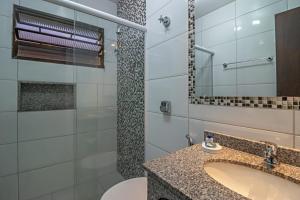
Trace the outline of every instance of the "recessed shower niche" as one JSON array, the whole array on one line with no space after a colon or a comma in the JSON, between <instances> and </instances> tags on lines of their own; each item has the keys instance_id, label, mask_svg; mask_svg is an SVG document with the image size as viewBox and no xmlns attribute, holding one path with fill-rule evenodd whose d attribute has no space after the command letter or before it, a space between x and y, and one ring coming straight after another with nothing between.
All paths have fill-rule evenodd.
<instances>
[{"instance_id":1,"label":"recessed shower niche","mask_svg":"<svg viewBox=\"0 0 300 200\"><path fill-rule=\"evenodd\" d=\"M77 87L73 84L59 83L35 82L19 82L18 97L18 112L35 111L63 110L74 109L76 108L76 99L75 101L76 96L75 92Z\"/></svg>"}]
</instances>

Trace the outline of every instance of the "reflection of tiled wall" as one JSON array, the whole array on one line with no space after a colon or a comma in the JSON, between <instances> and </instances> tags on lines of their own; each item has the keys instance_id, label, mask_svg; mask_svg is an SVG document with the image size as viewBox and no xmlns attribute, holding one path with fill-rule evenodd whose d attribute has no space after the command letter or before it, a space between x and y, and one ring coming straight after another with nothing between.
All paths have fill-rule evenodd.
<instances>
[{"instance_id":1,"label":"reflection of tiled wall","mask_svg":"<svg viewBox=\"0 0 300 200\"><path fill-rule=\"evenodd\" d=\"M118 56L118 68L117 72L118 76L118 134L117 138L118 142L118 170L124 177L129 178L140 176L143 176L143 170L141 165L144 161L144 47L144 33L127 27L121 26L121 33L118 37L119 47L120 45ZM140 24L145 25L145 0L120 0L118 4L118 16Z\"/></svg>"},{"instance_id":2,"label":"reflection of tiled wall","mask_svg":"<svg viewBox=\"0 0 300 200\"><path fill-rule=\"evenodd\" d=\"M247 78L240 78L236 79L236 70L217 70L222 67L222 63L234 61L237 59L241 60L245 59L242 54L236 52L242 52L241 48L250 45L242 44L244 40L252 40L253 45L259 35L264 36L265 33L270 33L274 32L274 20L271 16L275 13L294 8L300 5L300 1L294 0L289 0L273 1L268 4L265 4L259 1L253 1L253 5L259 6L252 10L248 10L247 6L250 2L244 2L237 0L199 19L195 20L194 14L195 12L192 5L194 3L190 0L190 8L189 12L190 18L190 44L189 62L190 66L190 86L190 103L197 104L246 107L261 108L290 109L300 110L300 106L299 97L222 97L222 93L216 93L219 87L223 93L227 89L234 90L233 96L235 96L235 92L246 86L254 91L258 84L250 84L254 81L262 82L266 80L257 81L259 77L252 74L264 74L269 76L269 80L274 79L274 65L270 64L265 66L252 67L249 74L249 68L242 68L238 70L238 76L243 77L247 76ZM201 88L197 86L196 73L195 73L197 62L195 62L195 53L193 49L195 33L196 31L196 42L202 41L204 46L205 45L216 52L214 59L213 75L219 77L214 79L214 97L199 97L199 92L195 92ZM238 24L251 24L251 19L259 13L261 17L262 28L250 28L244 25L242 29L238 31L235 36L233 23L223 31L228 31L229 33L225 35L211 37L211 34L205 33L215 29L220 29L230 22L234 21ZM258 57L268 56L260 53L268 52L267 53L273 52L274 46L270 45L266 45L264 51L248 51L247 54ZM247 93L238 93L239 96L245 96ZM272 85L271 80L269 84L262 84L262 88L266 85ZM274 94L262 93L264 95L275 96ZM240 81L248 81L248 84L245 84ZM216 35L222 31L215 31ZM270 88L266 91L272 91ZM269 40L262 37L262 39ZM219 80L217 84L216 80ZM246 33L243 29L247 31ZM270 50L265 49L270 48ZM247 91L243 89L242 91ZM259 49L254 47L252 48Z\"/></svg>"},{"instance_id":3,"label":"reflection of tiled wall","mask_svg":"<svg viewBox=\"0 0 300 200\"><path fill-rule=\"evenodd\" d=\"M196 44L207 48L215 52L213 59L213 96L276 96L276 63L263 61L251 62L247 62L240 64L231 64L225 71L222 63L233 63L270 57L276 58L275 45L275 14L288 10L288 0L282 0L280 1L274 1L264 2L258 1L253 3L240 1L234 1L195 20L196 40ZM196 92L201 90L209 84L206 80L209 74L211 67L207 61L211 60L209 54L200 51L196 51L196 69L201 68L203 73L198 78L196 82Z\"/></svg>"}]
</instances>

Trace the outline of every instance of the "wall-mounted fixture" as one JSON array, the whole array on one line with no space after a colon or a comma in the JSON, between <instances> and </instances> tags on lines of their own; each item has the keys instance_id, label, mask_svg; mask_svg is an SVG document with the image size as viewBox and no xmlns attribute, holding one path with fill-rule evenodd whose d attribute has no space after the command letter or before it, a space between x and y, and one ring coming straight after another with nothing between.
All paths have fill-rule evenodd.
<instances>
[{"instance_id":1,"label":"wall-mounted fixture","mask_svg":"<svg viewBox=\"0 0 300 200\"><path fill-rule=\"evenodd\" d=\"M165 114L170 114L171 112L171 102L169 101L162 101L160 107L160 111Z\"/></svg>"},{"instance_id":2,"label":"wall-mounted fixture","mask_svg":"<svg viewBox=\"0 0 300 200\"><path fill-rule=\"evenodd\" d=\"M162 23L166 29L167 28L170 26L171 22L171 21L170 17L166 16L163 17L162 14L159 19L158 19L160 23Z\"/></svg>"},{"instance_id":3,"label":"wall-mounted fixture","mask_svg":"<svg viewBox=\"0 0 300 200\"><path fill-rule=\"evenodd\" d=\"M188 141L188 146L193 146L194 144L194 142L190 134L188 134L187 133L186 138Z\"/></svg>"}]
</instances>

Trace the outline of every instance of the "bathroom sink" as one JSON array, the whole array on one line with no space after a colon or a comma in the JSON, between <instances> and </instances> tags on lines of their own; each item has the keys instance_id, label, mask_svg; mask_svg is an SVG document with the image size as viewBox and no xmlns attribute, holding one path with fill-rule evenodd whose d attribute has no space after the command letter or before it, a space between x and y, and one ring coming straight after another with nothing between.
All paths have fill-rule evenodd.
<instances>
[{"instance_id":1,"label":"bathroom sink","mask_svg":"<svg viewBox=\"0 0 300 200\"><path fill-rule=\"evenodd\" d=\"M218 162L214 162L210 163L207 163L204 168L208 175L221 184L230 189L250 199L255 200L299 200L300 196L300 185L297 184L276 176L257 170L240 165Z\"/></svg>"}]
</instances>

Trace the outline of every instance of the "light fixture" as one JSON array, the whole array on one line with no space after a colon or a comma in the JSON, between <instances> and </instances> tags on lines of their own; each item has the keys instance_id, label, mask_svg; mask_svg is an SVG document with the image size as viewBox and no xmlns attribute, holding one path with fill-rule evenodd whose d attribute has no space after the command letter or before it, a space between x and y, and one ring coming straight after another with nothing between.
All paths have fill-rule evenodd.
<instances>
[{"instance_id":1,"label":"light fixture","mask_svg":"<svg viewBox=\"0 0 300 200\"><path fill-rule=\"evenodd\" d=\"M256 26L254 25L258 25L262 22L259 20L254 20L252 21L252 25Z\"/></svg>"},{"instance_id":2,"label":"light fixture","mask_svg":"<svg viewBox=\"0 0 300 200\"><path fill-rule=\"evenodd\" d=\"M242 30L242 26L236 26L238 27L234 27L234 31L238 31Z\"/></svg>"}]
</instances>

